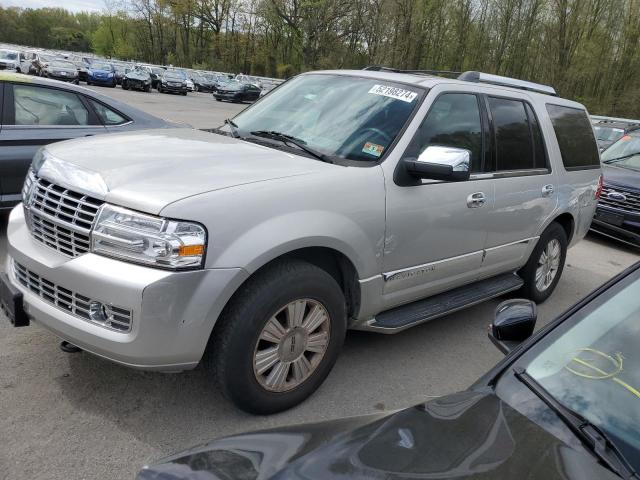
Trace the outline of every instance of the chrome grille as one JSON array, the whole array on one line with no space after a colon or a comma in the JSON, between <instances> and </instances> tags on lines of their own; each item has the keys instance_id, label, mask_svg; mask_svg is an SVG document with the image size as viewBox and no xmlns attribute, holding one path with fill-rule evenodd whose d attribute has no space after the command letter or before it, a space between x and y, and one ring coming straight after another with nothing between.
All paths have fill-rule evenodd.
<instances>
[{"instance_id":1,"label":"chrome grille","mask_svg":"<svg viewBox=\"0 0 640 480\"><path fill-rule=\"evenodd\" d=\"M75 257L88 252L90 248L90 240L89 233L93 225L97 213L103 202L90 196L72 191L41 178L33 177L34 185L27 214L30 230L34 238L46 245L68 256Z\"/></svg>"},{"instance_id":2,"label":"chrome grille","mask_svg":"<svg viewBox=\"0 0 640 480\"><path fill-rule=\"evenodd\" d=\"M40 276L14 260L13 265L14 274L18 282L23 286L47 302L61 309L70 314L85 320L119 332L128 332L131 328L132 313L129 309L105 304L58 285ZM92 315L92 303L94 309L104 307L102 315ZM98 320L101 316L105 320Z\"/></svg>"},{"instance_id":3,"label":"chrome grille","mask_svg":"<svg viewBox=\"0 0 640 480\"><path fill-rule=\"evenodd\" d=\"M630 189L612 185L605 185L598 204L635 213L640 213L640 191L635 191ZM615 192L624 195L625 199L623 200L616 200L612 198L608 198L608 194Z\"/></svg>"}]
</instances>

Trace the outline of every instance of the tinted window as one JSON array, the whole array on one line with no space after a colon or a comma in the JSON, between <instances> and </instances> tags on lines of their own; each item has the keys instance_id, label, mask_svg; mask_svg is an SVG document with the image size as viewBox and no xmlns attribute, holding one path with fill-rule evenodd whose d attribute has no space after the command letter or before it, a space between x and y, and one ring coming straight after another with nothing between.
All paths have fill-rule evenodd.
<instances>
[{"instance_id":1,"label":"tinted window","mask_svg":"<svg viewBox=\"0 0 640 480\"><path fill-rule=\"evenodd\" d=\"M123 124L129 120L111 109L100 103L90 99L90 101L96 112L101 121L106 125L110 126Z\"/></svg>"},{"instance_id":2,"label":"tinted window","mask_svg":"<svg viewBox=\"0 0 640 480\"><path fill-rule=\"evenodd\" d=\"M13 85L15 117L14 125L39 125L43 126L60 125L75 126L89 124L89 113L76 94L68 92L35 86Z\"/></svg>"},{"instance_id":3,"label":"tinted window","mask_svg":"<svg viewBox=\"0 0 640 480\"><path fill-rule=\"evenodd\" d=\"M518 100L489 97L489 102L495 133L497 171L504 171L534 168L533 145L529 123L524 103Z\"/></svg>"},{"instance_id":4,"label":"tinted window","mask_svg":"<svg viewBox=\"0 0 640 480\"><path fill-rule=\"evenodd\" d=\"M481 119L477 95L467 94L450 93L441 95L432 105L426 117L404 155L410 157L418 157L429 146L444 146L465 149L471 151L471 171L479 171L481 164L482 140Z\"/></svg>"},{"instance_id":5,"label":"tinted window","mask_svg":"<svg viewBox=\"0 0 640 480\"><path fill-rule=\"evenodd\" d=\"M563 163L566 169L575 169L588 168L600 165L598 150L592 127L585 111L581 109L548 104L547 108L556 136L560 149Z\"/></svg>"},{"instance_id":6,"label":"tinted window","mask_svg":"<svg viewBox=\"0 0 640 480\"><path fill-rule=\"evenodd\" d=\"M546 155L546 151L542 134L538 121L533 110L529 104L525 104L533 138L534 150L534 168L547 168L548 164Z\"/></svg>"}]
</instances>

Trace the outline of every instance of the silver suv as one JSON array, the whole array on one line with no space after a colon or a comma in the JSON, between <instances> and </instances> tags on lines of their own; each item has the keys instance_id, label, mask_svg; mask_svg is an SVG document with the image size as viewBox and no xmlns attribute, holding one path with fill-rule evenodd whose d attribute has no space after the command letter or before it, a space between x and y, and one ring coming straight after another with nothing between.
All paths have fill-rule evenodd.
<instances>
[{"instance_id":1,"label":"silver suv","mask_svg":"<svg viewBox=\"0 0 640 480\"><path fill-rule=\"evenodd\" d=\"M33 320L79 348L122 364L145 369L185 371L201 363L216 376L225 394L242 409L257 413L277 412L299 403L320 386L336 360L348 328L391 334L512 290L541 303L551 294L560 279L568 246L577 243L589 229L599 189L600 160L592 128L583 105L557 97L551 87L468 71L457 79L379 70L312 72L291 79L212 133L184 129L135 132L76 140L46 146L36 155L23 192L23 203L12 211L8 227L8 257L2 291L3 306L17 326Z\"/></svg>"}]
</instances>

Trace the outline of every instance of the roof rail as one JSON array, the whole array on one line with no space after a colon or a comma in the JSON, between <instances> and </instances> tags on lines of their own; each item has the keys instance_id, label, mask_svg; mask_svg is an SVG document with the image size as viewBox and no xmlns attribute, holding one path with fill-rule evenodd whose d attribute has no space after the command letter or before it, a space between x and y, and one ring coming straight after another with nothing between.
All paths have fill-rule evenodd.
<instances>
[{"instance_id":1,"label":"roof rail","mask_svg":"<svg viewBox=\"0 0 640 480\"><path fill-rule=\"evenodd\" d=\"M411 74L435 76L450 76L455 78L462 73L457 71L435 70L406 70L376 65L372 65L363 68L363 70L374 71L381 71L399 73Z\"/></svg>"},{"instance_id":2,"label":"roof rail","mask_svg":"<svg viewBox=\"0 0 640 480\"><path fill-rule=\"evenodd\" d=\"M557 94L554 88L550 86L521 80L497 75L474 71L468 71L461 74L458 78L459 80L480 83L484 83L496 85L531 91L548 95L557 96Z\"/></svg>"},{"instance_id":3,"label":"roof rail","mask_svg":"<svg viewBox=\"0 0 640 480\"><path fill-rule=\"evenodd\" d=\"M603 123L611 123L615 122L622 123L636 124L640 124L640 120L636 119L632 119L613 117L602 116L594 115L590 115L591 119Z\"/></svg>"}]
</instances>

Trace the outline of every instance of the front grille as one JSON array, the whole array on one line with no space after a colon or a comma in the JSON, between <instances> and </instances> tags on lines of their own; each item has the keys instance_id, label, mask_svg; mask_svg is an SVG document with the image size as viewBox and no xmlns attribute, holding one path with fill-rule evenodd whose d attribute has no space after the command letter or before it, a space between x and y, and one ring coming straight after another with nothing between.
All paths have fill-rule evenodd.
<instances>
[{"instance_id":1,"label":"front grille","mask_svg":"<svg viewBox=\"0 0 640 480\"><path fill-rule=\"evenodd\" d=\"M97 213L103 202L90 196L72 191L41 178L31 178L35 182L27 215L29 227L33 237L42 243L68 256L75 257L88 252L90 248L90 239L89 234L95 220Z\"/></svg>"},{"instance_id":2,"label":"front grille","mask_svg":"<svg viewBox=\"0 0 640 480\"><path fill-rule=\"evenodd\" d=\"M604 185L601 196L598 204L618 209L634 213L640 213L640 191L636 191L626 188L613 185ZM614 193L613 197L615 197L615 192L624 195L625 199L617 200L614 198L609 198L608 195Z\"/></svg>"},{"instance_id":3,"label":"front grille","mask_svg":"<svg viewBox=\"0 0 640 480\"><path fill-rule=\"evenodd\" d=\"M70 314L88 321L119 332L128 332L131 328L132 311L128 309L102 303L56 284L40 276L14 260L13 267L15 277L20 284L47 302ZM96 313L91 314L92 303Z\"/></svg>"}]
</instances>

